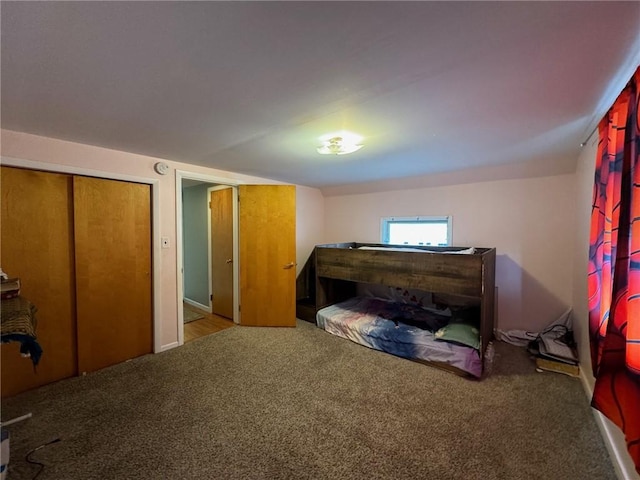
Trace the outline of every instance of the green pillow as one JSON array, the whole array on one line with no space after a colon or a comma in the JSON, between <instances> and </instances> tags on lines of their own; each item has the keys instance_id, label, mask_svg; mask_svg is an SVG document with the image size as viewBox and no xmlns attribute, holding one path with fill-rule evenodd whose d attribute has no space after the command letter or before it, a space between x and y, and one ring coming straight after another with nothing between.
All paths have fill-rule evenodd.
<instances>
[{"instance_id":1,"label":"green pillow","mask_svg":"<svg viewBox=\"0 0 640 480\"><path fill-rule=\"evenodd\" d=\"M466 346L479 350L480 346L480 336L478 328L472 324L461 322L451 322L438 330L435 335L436 340L449 342Z\"/></svg>"}]
</instances>

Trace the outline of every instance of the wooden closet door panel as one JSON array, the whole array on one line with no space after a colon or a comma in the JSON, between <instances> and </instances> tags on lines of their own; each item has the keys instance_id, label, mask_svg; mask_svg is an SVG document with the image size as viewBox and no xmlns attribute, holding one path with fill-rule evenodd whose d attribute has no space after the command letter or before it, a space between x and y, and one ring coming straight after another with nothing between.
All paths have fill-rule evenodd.
<instances>
[{"instance_id":1,"label":"wooden closet door panel","mask_svg":"<svg viewBox=\"0 0 640 480\"><path fill-rule=\"evenodd\" d=\"M37 307L37 339L44 351L35 373L31 360L20 356L18 343L1 344L1 380L2 396L6 397L77 374L74 269L72 226L72 179L68 175L27 170L2 166L0 171L1 211L1 235L0 252L2 269L12 277L19 277L21 281L21 294Z\"/></svg>"},{"instance_id":2,"label":"wooden closet door panel","mask_svg":"<svg viewBox=\"0 0 640 480\"><path fill-rule=\"evenodd\" d=\"M247 326L296 326L296 267L296 231L295 186L287 185L239 185L239 219L240 303L240 324Z\"/></svg>"},{"instance_id":3,"label":"wooden closet door panel","mask_svg":"<svg viewBox=\"0 0 640 480\"><path fill-rule=\"evenodd\" d=\"M152 352L151 225L151 194L149 185L85 177L74 177L75 258L77 287L76 292L77 303L78 365L79 372L89 372Z\"/></svg>"},{"instance_id":4,"label":"wooden closet door panel","mask_svg":"<svg viewBox=\"0 0 640 480\"><path fill-rule=\"evenodd\" d=\"M210 199L211 213L211 263L213 295L212 302L212 312L223 317L233 319L233 206L232 187L212 191Z\"/></svg>"}]
</instances>

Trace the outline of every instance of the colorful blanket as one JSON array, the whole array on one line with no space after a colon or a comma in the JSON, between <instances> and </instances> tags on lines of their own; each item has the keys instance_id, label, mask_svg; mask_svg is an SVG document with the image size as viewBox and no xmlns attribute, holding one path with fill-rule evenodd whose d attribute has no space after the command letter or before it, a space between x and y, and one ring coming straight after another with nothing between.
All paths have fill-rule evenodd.
<instances>
[{"instance_id":1,"label":"colorful blanket","mask_svg":"<svg viewBox=\"0 0 640 480\"><path fill-rule=\"evenodd\" d=\"M476 377L480 378L482 374L482 364L478 350L455 342L443 341L434 334L449 322L451 318L415 306L388 301L373 297L356 297L318 310L316 318L318 326L328 332L374 349L405 358L447 364Z\"/></svg>"}]
</instances>

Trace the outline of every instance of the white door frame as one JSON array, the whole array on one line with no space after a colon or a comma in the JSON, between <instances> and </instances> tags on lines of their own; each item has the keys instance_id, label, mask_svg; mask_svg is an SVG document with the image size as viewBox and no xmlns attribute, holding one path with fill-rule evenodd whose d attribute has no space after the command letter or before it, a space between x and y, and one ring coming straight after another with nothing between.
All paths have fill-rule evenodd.
<instances>
[{"instance_id":1,"label":"white door frame","mask_svg":"<svg viewBox=\"0 0 640 480\"><path fill-rule=\"evenodd\" d=\"M180 170L175 170L176 180L176 222L177 230L176 234L177 284L178 323L178 345L184 345L184 322L182 304L184 294L183 287L184 268L183 261L183 218L182 185L182 179L195 180L226 187L232 187L233 245L233 320L236 324L240 323L239 299L238 222L238 191L237 186L245 183L236 180ZM210 248L209 249L209 281L211 293L211 281ZM209 217L209 246L211 241L210 236L210 214Z\"/></svg>"},{"instance_id":2,"label":"white door frame","mask_svg":"<svg viewBox=\"0 0 640 480\"><path fill-rule=\"evenodd\" d=\"M79 167L0 156L0 162L5 166L10 166L50 172L80 175L99 178L132 182L150 185L152 198L151 202L152 214L152 255L153 261L152 265L153 273L152 279L153 299L153 352L157 353L163 350L161 340L162 311L161 298L161 264L160 259L161 255L160 244L160 198L159 179L132 175L101 171Z\"/></svg>"}]
</instances>

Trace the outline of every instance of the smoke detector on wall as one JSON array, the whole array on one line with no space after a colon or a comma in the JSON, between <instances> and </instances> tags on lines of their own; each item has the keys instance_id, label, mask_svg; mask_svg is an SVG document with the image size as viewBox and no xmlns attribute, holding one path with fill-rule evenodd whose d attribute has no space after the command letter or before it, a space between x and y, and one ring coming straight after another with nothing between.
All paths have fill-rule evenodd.
<instances>
[{"instance_id":1,"label":"smoke detector on wall","mask_svg":"<svg viewBox=\"0 0 640 480\"><path fill-rule=\"evenodd\" d=\"M154 165L154 169L158 174L162 175L166 175L169 171L169 167L166 163L162 162L158 162Z\"/></svg>"}]
</instances>

